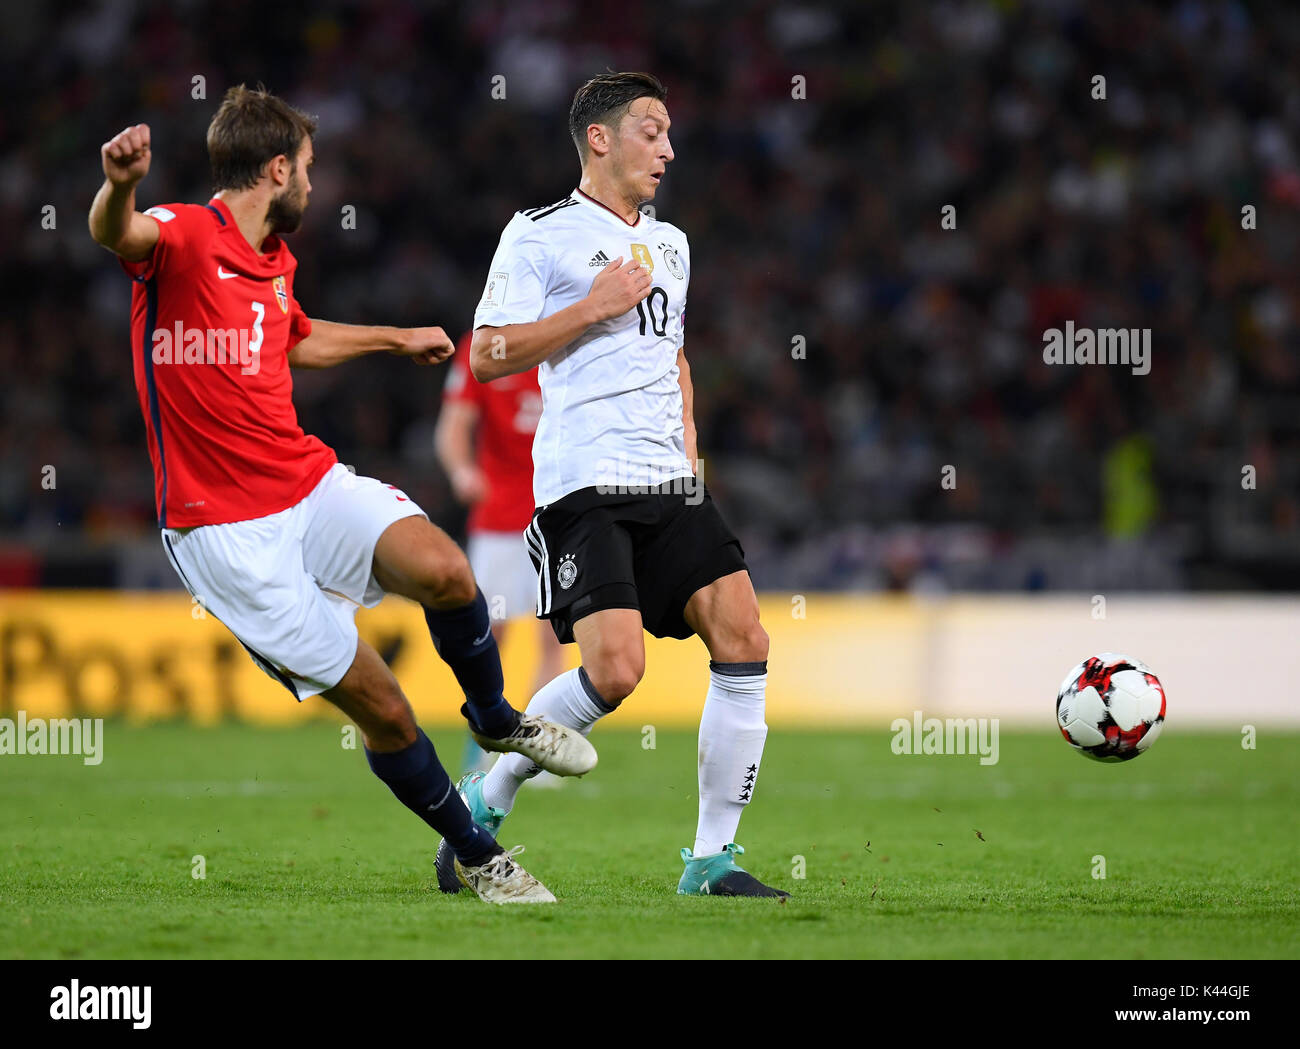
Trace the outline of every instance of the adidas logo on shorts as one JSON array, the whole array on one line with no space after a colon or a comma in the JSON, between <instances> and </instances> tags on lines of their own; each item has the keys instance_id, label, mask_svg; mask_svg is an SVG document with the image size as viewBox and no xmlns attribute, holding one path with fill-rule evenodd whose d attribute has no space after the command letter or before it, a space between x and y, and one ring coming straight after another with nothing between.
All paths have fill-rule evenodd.
<instances>
[{"instance_id":1,"label":"adidas logo on shorts","mask_svg":"<svg viewBox=\"0 0 1300 1049\"><path fill-rule=\"evenodd\" d=\"M589 268L602 267L608 265L611 260L603 251L598 251L593 257L589 263Z\"/></svg>"}]
</instances>

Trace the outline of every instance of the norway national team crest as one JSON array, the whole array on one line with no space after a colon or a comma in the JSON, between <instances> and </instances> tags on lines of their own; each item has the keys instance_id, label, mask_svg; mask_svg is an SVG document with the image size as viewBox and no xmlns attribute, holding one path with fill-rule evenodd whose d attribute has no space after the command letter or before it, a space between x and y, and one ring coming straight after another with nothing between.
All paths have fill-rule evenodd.
<instances>
[{"instance_id":1,"label":"norway national team crest","mask_svg":"<svg viewBox=\"0 0 1300 1049\"><path fill-rule=\"evenodd\" d=\"M663 252L664 260L667 267L672 276L679 280L683 280L685 275L683 266L675 250L672 245L664 243L659 245Z\"/></svg>"},{"instance_id":2,"label":"norway national team crest","mask_svg":"<svg viewBox=\"0 0 1300 1049\"><path fill-rule=\"evenodd\" d=\"M575 562L571 554L563 554L557 569L557 577L560 587L565 590L571 588L576 579L577 569Z\"/></svg>"},{"instance_id":3,"label":"norway national team crest","mask_svg":"<svg viewBox=\"0 0 1300 1049\"><path fill-rule=\"evenodd\" d=\"M284 275L279 275L273 279L273 287L277 302L282 312L287 314L288 310L288 299L286 283Z\"/></svg>"},{"instance_id":4,"label":"norway national team crest","mask_svg":"<svg viewBox=\"0 0 1300 1049\"><path fill-rule=\"evenodd\" d=\"M631 253L633 257L639 263L652 275L654 270L654 261L650 251L646 244L635 243L630 245Z\"/></svg>"}]
</instances>

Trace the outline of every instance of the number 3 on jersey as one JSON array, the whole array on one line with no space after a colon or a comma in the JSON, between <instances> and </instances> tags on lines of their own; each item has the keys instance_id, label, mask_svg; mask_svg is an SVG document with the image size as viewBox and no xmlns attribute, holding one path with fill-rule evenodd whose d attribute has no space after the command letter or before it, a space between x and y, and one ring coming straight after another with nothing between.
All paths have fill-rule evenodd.
<instances>
[{"instance_id":1,"label":"number 3 on jersey","mask_svg":"<svg viewBox=\"0 0 1300 1049\"><path fill-rule=\"evenodd\" d=\"M253 300L250 305L255 316L252 332L252 336L249 342L249 352L255 354L259 352L262 344L264 335L262 326L265 313L265 304Z\"/></svg>"}]
</instances>

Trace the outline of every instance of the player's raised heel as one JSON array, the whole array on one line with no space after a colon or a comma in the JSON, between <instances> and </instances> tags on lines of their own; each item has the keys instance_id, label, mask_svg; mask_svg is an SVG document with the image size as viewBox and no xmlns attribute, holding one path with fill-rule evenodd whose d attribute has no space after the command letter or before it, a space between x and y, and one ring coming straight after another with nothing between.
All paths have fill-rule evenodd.
<instances>
[{"instance_id":1,"label":"player's raised heel","mask_svg":"<svg viewBox=\"0 0 1300 1049\"><path fill-rule=\"evenodd\" d=\"M508 736L498 739L483 735L470 726L471 736L486 751L518 753L528 758L541 768L560 776L582 776L597 766L597 751L581 733L537 716L521 714L517 728Z\"/></svg>"},{"instance_id":2,"label":"player's raised heel","mask_svg":"<svg viewBox=\"0 0 1300 1049\"><path fill-rule=\"evenodd\" d=\"M789 897L789 892L764 885L734 862L733 856L744 854L744 849L735 843L729 843L718 853L695 857L689 848L683 848L680 854L686 866L676 891L682 895L745 896L750 897Z\"/></svg>"},{"instance_id":3,"label":"player's raised heel","mask_svg":"<svg viewBox=\"0 0 1300 1049\"><path fill-rule=\"evenodd\" d=\"M457 877L464 886L471 889L485 902L501 904L555 903L557 899L547 888L514 861L514 857L525 849L521 845L496 855L485 864L475 867L466 867L457 859L454 864Z\"/></svg>"}]
</instances>

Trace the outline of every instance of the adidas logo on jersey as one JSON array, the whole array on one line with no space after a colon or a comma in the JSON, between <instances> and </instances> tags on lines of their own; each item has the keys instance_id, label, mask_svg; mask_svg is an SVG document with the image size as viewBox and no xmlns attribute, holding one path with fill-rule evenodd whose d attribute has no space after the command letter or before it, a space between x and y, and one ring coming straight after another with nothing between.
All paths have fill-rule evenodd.
<instances>
[{"instance_id":1,"label":"adidas logo on jersey","mask_svg":"<svg viewBox=\"0 0 1300 1049\"><path fill-rule=\"evenodd\" d=\"M593 257L589 263L589 268L604 267L608 265L611 260L603 251L598 251Z\"/></svg>"}]
</instances>

